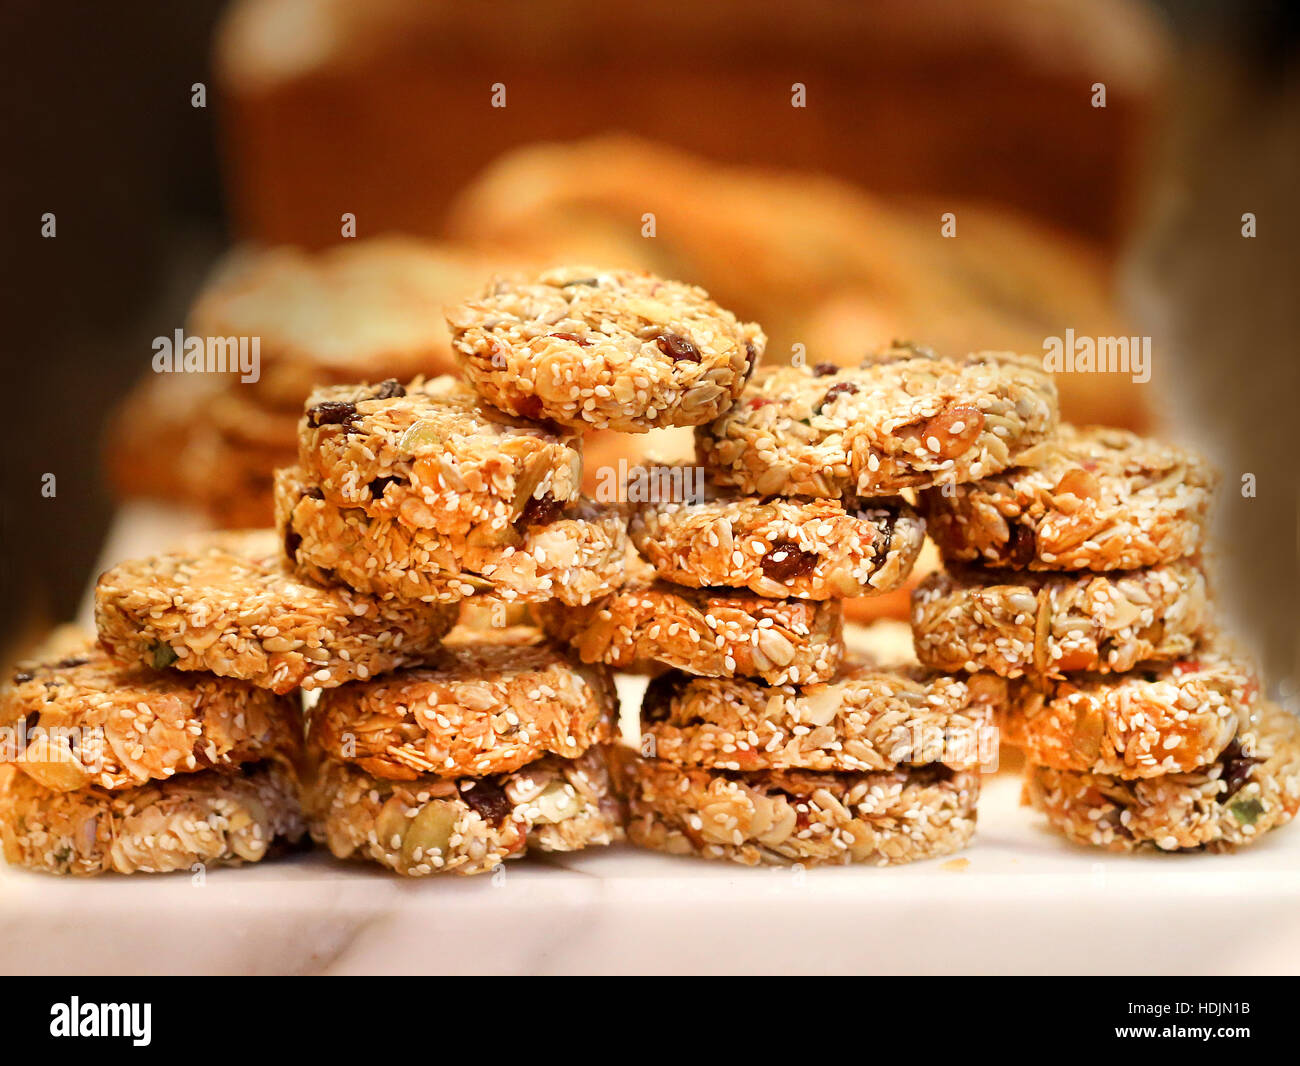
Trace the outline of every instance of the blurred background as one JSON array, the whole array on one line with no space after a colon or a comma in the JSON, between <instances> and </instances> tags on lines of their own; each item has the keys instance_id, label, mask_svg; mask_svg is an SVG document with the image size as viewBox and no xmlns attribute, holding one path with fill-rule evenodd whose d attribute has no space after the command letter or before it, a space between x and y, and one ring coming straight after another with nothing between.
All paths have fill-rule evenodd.
<instances>
[{"instance_id":1,"label":"blurred background","mask_svg":"<svg viewBox=\"0 0 1300 1066\"><path fill-rule=\"evenodd\" d=\"M768 329L768 359L849 362L897 337L952 351L1007 347L1040 354L1047 336L1151 336L1153 363L1149 383L1114 374L1067 375L1061 382L1066 417L1168 434L1209 451L1223 471L1215 565L1226 606L1285 696L1297 679L1297 511L1296 444L1300 134L1296 4L1127 0L814 0L612 5L310 0L114 4L87 8L9 0L0 16L3 55L5 371L9 384L2 503L5 647L75 613L114 514L130 499L178 500L216 526L269 521L269 472L289 452L306 379L325 380L451 367L436 309L501 268L567 260L644 267L705 286L719 302ZM256 389L150 373L154 339L180 328L261 334L268 372ZM597 463L644 443L610 436L589 442Z\"/></svg>"}]
</instances>

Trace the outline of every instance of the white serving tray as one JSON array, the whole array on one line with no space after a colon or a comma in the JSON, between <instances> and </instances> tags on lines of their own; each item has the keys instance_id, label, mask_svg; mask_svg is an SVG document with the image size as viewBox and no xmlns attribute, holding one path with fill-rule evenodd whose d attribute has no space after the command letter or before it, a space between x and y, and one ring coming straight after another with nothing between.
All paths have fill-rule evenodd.
<instances>
[{"instance_id":1,"label":"white serving tray","mask_svg":"<svg viewBox=\"0 0 1300 1066\"><path fill-rule=\"evenodd\" d=\"M976 842L958 857L896 868L754 869L660 856L621 846L573 855L538 856L507 864L499 876L411 881L314 853L260 866L211 871L201 886L185 875L55 879L0 866L0 971L7 974L276 973L945 973L1293 974L1300 966L1300 829L1287 828L1234 855L1117 856L1068 845L1019 803L1019 777L1003 772L986 778ZM104 551L105 563L163 546L196 526L196 519L154 508L131 507L119 517Z\"/></svg>"}]
</instances>

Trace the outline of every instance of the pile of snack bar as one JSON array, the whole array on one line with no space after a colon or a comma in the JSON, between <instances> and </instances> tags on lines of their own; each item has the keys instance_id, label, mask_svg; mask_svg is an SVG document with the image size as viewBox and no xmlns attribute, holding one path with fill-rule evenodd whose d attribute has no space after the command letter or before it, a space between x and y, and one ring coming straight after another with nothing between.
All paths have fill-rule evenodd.
<instances>
[{"instance_id":1,"label":"pile of snack bar","mask_svg":"<svg viewBox=\"0 0 1300 1066\"><path fill-rule=\"evenodd\" d=\"M376 862L404 875L488 872L528 851L573 851L622 839L656 850L750 863L896 863L950 853L971 839L993 715L1030 755L1032 796L1069 835L1094 843L1168 848L1240 843L1289 818L1300 803L1294 723L1258 699L1250 674L1207 641L1204 581L1194 564L1211 486L1192 458L1115 431L1059 431L1055 384L1031 359L996 352L955 359L899 344L850 369L826 364L756 370L766 338L693 287L639 272L565 268L496 282L448 312L448 341L465 377L423 376L442 356L423 341L434 283L394 293L374 263L356 273L411 313L380 322L338 306L333 348L311 316L317 281L268 260L220 283L226 297L202 313L234 333L256 324L270 336L259 391L217 390L224 417L285 454L274 479L275 528L214 534L174 551L120 564L101 576L94 595L98 642L54 647L0 691L0 726L21 735L0 769L0 831L8 861L53 872L162 871L257 860L308 835L338 857ZM900 588L925 540L926 520L902 494L917 492L948 561L984 563L933 576L915 598L917 665L845 652L843 603ZM695 426L698 463L632 469L617 500L582 497L583 434L642 432ZM651 672L635 739L620 745L613 667ZM413 375L348 385L338 378L377 361ZM287 441L283 407L315 381ZM258 489L231 473L220 489L256 500Z\"/></svg>"},{"instance_id":2,"label":"pile of snack bar","mask_svg":"<svg viewBox=\"0 0 1300 1066\"><path fill-rule=\"evenodd\" d=\"M675 668L651 681L642 710L640 756L619 750L614 771L630 806L629 834L633 842L661 850L751 863L902 862L944 854L962 846L974 832L981 754L990 712L965 682L926 670L845 656L841 638L842 600L889 592L905 579L924 541L924 522L898 492L942 478L962 480L1004 467L1020 450L1039 443L1056 423L1055 393L1048 375L1026 364L989 355L954 362L912 347L897 347L852 370L827 365L760 370L735 407L697 430L698 457L708 484L690 500L651 501L633 510L631 539L656 572L581 614L556 615L550 628L574 641L585 657L655 659Z\"/></svg>"},{"instance_id":3,"label":"pile of snack bar","mask_svg":"<svg viewBox=\"0 0 1300 1066\"><path fill-rule=\"evenodd\" d=\"M1179 449L1114 429L1065 427L1019 467L967 484L923 493L929 529L950 568L927 579L914 595L913 622L916 651L923 664L969 676L970 684L998 709L1003 739L1023 749L1029 762L1026 795L1069 839L1114 850L1223 848L1248 842L1292 817L1300 805L1300 739L1294 718L1262 698L1251 668L1214 633L1200 558L1214 479L1203 461Z\"/></svg>"}]
</instances>

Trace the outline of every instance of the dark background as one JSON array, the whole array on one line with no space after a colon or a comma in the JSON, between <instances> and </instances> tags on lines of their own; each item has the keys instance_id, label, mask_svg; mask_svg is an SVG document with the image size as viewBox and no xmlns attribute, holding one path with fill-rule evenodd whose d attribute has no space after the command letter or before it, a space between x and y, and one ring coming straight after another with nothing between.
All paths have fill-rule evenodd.
<instances>
[{"instance_id":1,"label":"dark background","mask_svg":"<svg viewBox=\"0 0 1300 1066\"><path fill-rule=\"evenodd\" d=\"M148 363L152 336L179 324L205 269L228 243L217 147L220 106L209 69L210 35L222 5L214 0L86 5L10 0L0 14L0 110L6 159L0 177L5 225L0 282L4 302L5 436L0 503L6 640L74 615L112 511L100 472L99 444L104 415ZM1177 71L1166 118L1151 145L1158 164L1142 210L1124 244L1139 319L1145 307L1186 351L1186 365L1160 386L1173 417L1202 430L1233 485L1243 469L1261 477L1260 499L1225 507L1226 564L1236 572L1228 602L1266 628L1275 677L1295 669L1297 480L1295 476L1297 279L1300 100L1296 73L1297 7L1294 3L1166 3L1157 5L1173 25ZM1261 238L1244 243L1236 231L1242 210L1258 210ZM207 109L190 107L190 85L202 81L210 88ZM40 238L40 215L57 213L58 238ZM41 498L41 474L57 475L57 498Z\"/></svg>"}]
</instances>

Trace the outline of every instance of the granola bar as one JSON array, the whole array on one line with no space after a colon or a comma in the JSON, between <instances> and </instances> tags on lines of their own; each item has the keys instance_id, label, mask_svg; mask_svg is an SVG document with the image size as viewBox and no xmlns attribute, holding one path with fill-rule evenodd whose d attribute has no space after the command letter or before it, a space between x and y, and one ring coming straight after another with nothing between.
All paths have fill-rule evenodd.
<instances>
[{"instance_id":1,"label":"granola bar","mask_svg":"<svg viewBox=\"0 0 1300 1066\"><path fill-rule=\"evenodd\" d=\"M424 775L453 778L511 772L548 754L575 759L594 744L610 741L618 705L611 676L604 667L578 664L534 631L532 642L481 640L447 649L427 667L401 671L369 683L352 684L323 694L310 716L310 739L328 758L355 763L369 775L398 780L412 780Z\"/></svg>"},{"instance_id":2,"label":"granola bar","mask_svg":"<svg viewBox=\"0 0 1300 1066\"><path fill-rule=\"evenodd\" d=\"M464 535L477 525L546 516L579 496L581 484L581 441L576 435L503 414L481 401L469 386L448 376L403 386L393 379L374 386L338 386L316 389L309 398L299 427L298 448L303 473L333 504L360 508L373 517L395 518L415 528L430 529L445 535Z\"/></svg>"},{"instance_id":3,"label":"granola bar","mask_svg":"<svg viewBox=\"0 0 1300 1066\"><path fill-rule=\"evenodd\" d=\"M1120 851L1148 850L1171 851L1186 850L1231 851L1290 821L1300 809L1300 725L1293 715L1262 699L1248 722L1213 763L1195 770L1136 781L1098 773L1081 773L1031 765L1025 788L1027 802L1046 814L1049 823L1076 843Z\"/></svg>"},{"instance_id":4,"label":"granola bar","mask_svg":"<svg viewBox=\"0 0 1300 1066\"><path fill-rule=\"evenodd\" d=\"M521 857L530 848L546 852L569 852L622 840L622 805L611 790L603 750L595 747L574 761L548 756L506 775L456 781L429 776L406 782L373 777L353 765L324 760L305 800L312 837L328 847L334 857L374 861L404 876L418 877L438 873L477 874L491 871L502 861Z\"/></svg>"},{"instance_id":5,"label":"granola bar","mask_svg":"<svg viewBox=\"0 0 1300 1066\"><path fill-rule=\"evenodd\" d=\"M823 773L800 770L776 770L743 774L722 770L681 768L661 759L644 759L625 748L614 748L610 759L615 782L629 802L628 840L639 846L673 854L728 860L748 865L898 864L952 853L968 843L974 832L980 781L978 772L928 766L871 773Z\"/></svg>"},{"instance_id":6,"label":"granola bar","mask_svg":"<svg viewBox=\"0 0 1300 1066\"><path fill-rule=\"evenodd\" d=\"M476 527L464 536L446 536L394 520L369 517L362 509L340 507L327 501L291 467L276 474L276 519L287 553L298 573L324 584L343 582L358 591L385 598L449 602L481 594L509 601L534 601L556 598L567 604L586 604L622 585L627 540L624 519L613 509L580 501L546 522L496 520Z\"/></svg>"},{"instance_id":7,"label":"granola bar","mask_svg":"<svg viewBox=\"0 0 1300 1066\"><path fill-rule=\"evenodd\" d=\"M1209 650L1200 657L1163 664L1144 664L1134 672L1120 675L1082 674L1065 680L1001 679L992 674L972 675L971 686L1002 710L1002 739L1025 750L1028 761L1058 769L1111 774L1123 778L1151 778L1195 769L1213 763L1251 715L1259 692L1252 670L1226 656Z\"/></svg>"},{"instance_id":8,"label":"granola bar","mask_svg":"<svg viewBox=\"0 0 1300 1066\"><path fill-rule=\"evenodd\" d=\"M1208 628L1209 612L1205 578L1199 569L1186 561L1141 570L1058 574L959 568L930 575L912 595L912 624L918 659L929 667L950 672L990 670L1003 676L1040 675L1058 678L1079 671L1120 673L1132 670L1140 661L1175 660L1190 655Z\"/></svg>"},{"instance_id":9,"label":"granola bar","mask_svg":"<svg viewBox=\"0 0 1300 1066\"><path fill-rule=\"evenodd\" d=\"M1050 375L1028 358L1007 353L978 352L963 359L941 358L923 348L903 347L876 354L856 369L828 364L760 370L731 411L696 431L698 456L716 482L749 493L832 497L877 496L896 493L904 488L972 480L1004 470L1050 434L1057 421L1057 393Z\"/></svg>"},{"instance_id":10,"label":"granola bar","mask_svg":"<svg viewBox=\"0 0 1300 1066\"><path fill-rule=\"evenodd\" d=\"M892 590L904 582L924 543L925 523L913 508L899 497L868 500L765 499L758 497L714 497L692 502L646 504L633 513L629 531L636 547L666 581L691 587L747 588L763 597L823 599L871 595Z\"/></svg>"},{"instance_id":11,"label":"granola bar","mask_svg":"<svg viewBox=\"0 0 1300 1066\"><path fill-rule=\"evenodd\" d=\"M514 415L550 420L576 429L607 428L636 433L667 426L694 426L711 420L730 407L762 354L766 339L758 325L742 323L712 301L702 289L637 271L603 271L585 267L567 267L546 271L534 279L497 279L482 296L448 312L454 348L467 377L490 403Z\"/></svg>"},{"instance_id":12,"label":"granola bar","mask_svg":"<svg viewBox=\"0 0 1300 1066\"><path fill-rule=\"evenodd\" d=\"M1184 450L1111 427L1066 427L1037 455L1035 464L972 483L928 490L921 497L930 532L948 562L976 561L991 566L1038 570L1096 570L1133 569L1168 563L1193 555L1201 549L1215 478L1204 459Z\"/></svg>"},{"instance_id":13,"label":"granola bar","mask_svg":"<svg viewBox=\"0 0 1300 1066\"><path fill-rule=\"evenodd\" d=\"M304 836L295 772L287 760L272 758L234 770L208 770L116 791L89 787L70 792L50 790L11 767L0 767L0 840L7 863L53 874L91 875L109 872L125 874L193 871L196 866L240 865L269 859Z\"/></svg>"},{"instance_id":14,"label":"granola bar","mask_svg":"<svg viewBox=\"0 0 1300 1066\"><path fill-rule=\"evenodd\" d=\"M993 744L992 713L987 703L972 700L967 685L958 679L915 668L882 669L862 662L849 662L827 683L802 686L761 684L755 681L692 677L675 671L651 680L641 706L641 751L680 765L742 771L789 769L850 772L891 770L901 766L940 763L960 770L980 765L982 746Z\"/></svg>"},{"instance_id":15,"label":"granola bar","mask_svg":"<svg viewBox=\"0 0 1300 1066\"><path fill-rule=\"evenodd\" d=\"M747 593L715 589L691 589L655 579L654 570L638 557L631 560L629 582L620 590L585 607L571 607L551 601L538 604L532 609L540 624L552 635L572 646L584 662L627 668L643 663L660 663L697 675L715 677L758 677L771 684L810 683L828 680L834 673L843 652L843 614L840 602L766 598Z\"/></svg>"},{"instance_id":16,"label":"granola bar","mask_svg":"<svg viewBox=\"0 0 1300 1066\"><path fill-rule=\"evenodd\" d=\"M126 562L102 574L95 588L95 610L100 639L109 652L122 660L247 680L278 693L332 687L424 660L456 622L457 612L454 606L378 599L337 585L327 587L292 574L276 533L267 530L216 535L198 547Z\"/></svg>"},{"instance_id":17,"label":"granola bar","mask_svg":"<svg viewBox=\"0 0 1300 1066\"><path fill-rule=\"evenodd\" d=\"M190 674L116 662L97 646L87 642L70 656L23 664L0 692L0 720L5 742L1 756L50 791L68 791L95 786L113 791L211 767L226 767L263 758L270 752L292 750L301 725L297 703L245 682L196 673Z\"/></svg>"}]
</instances>

